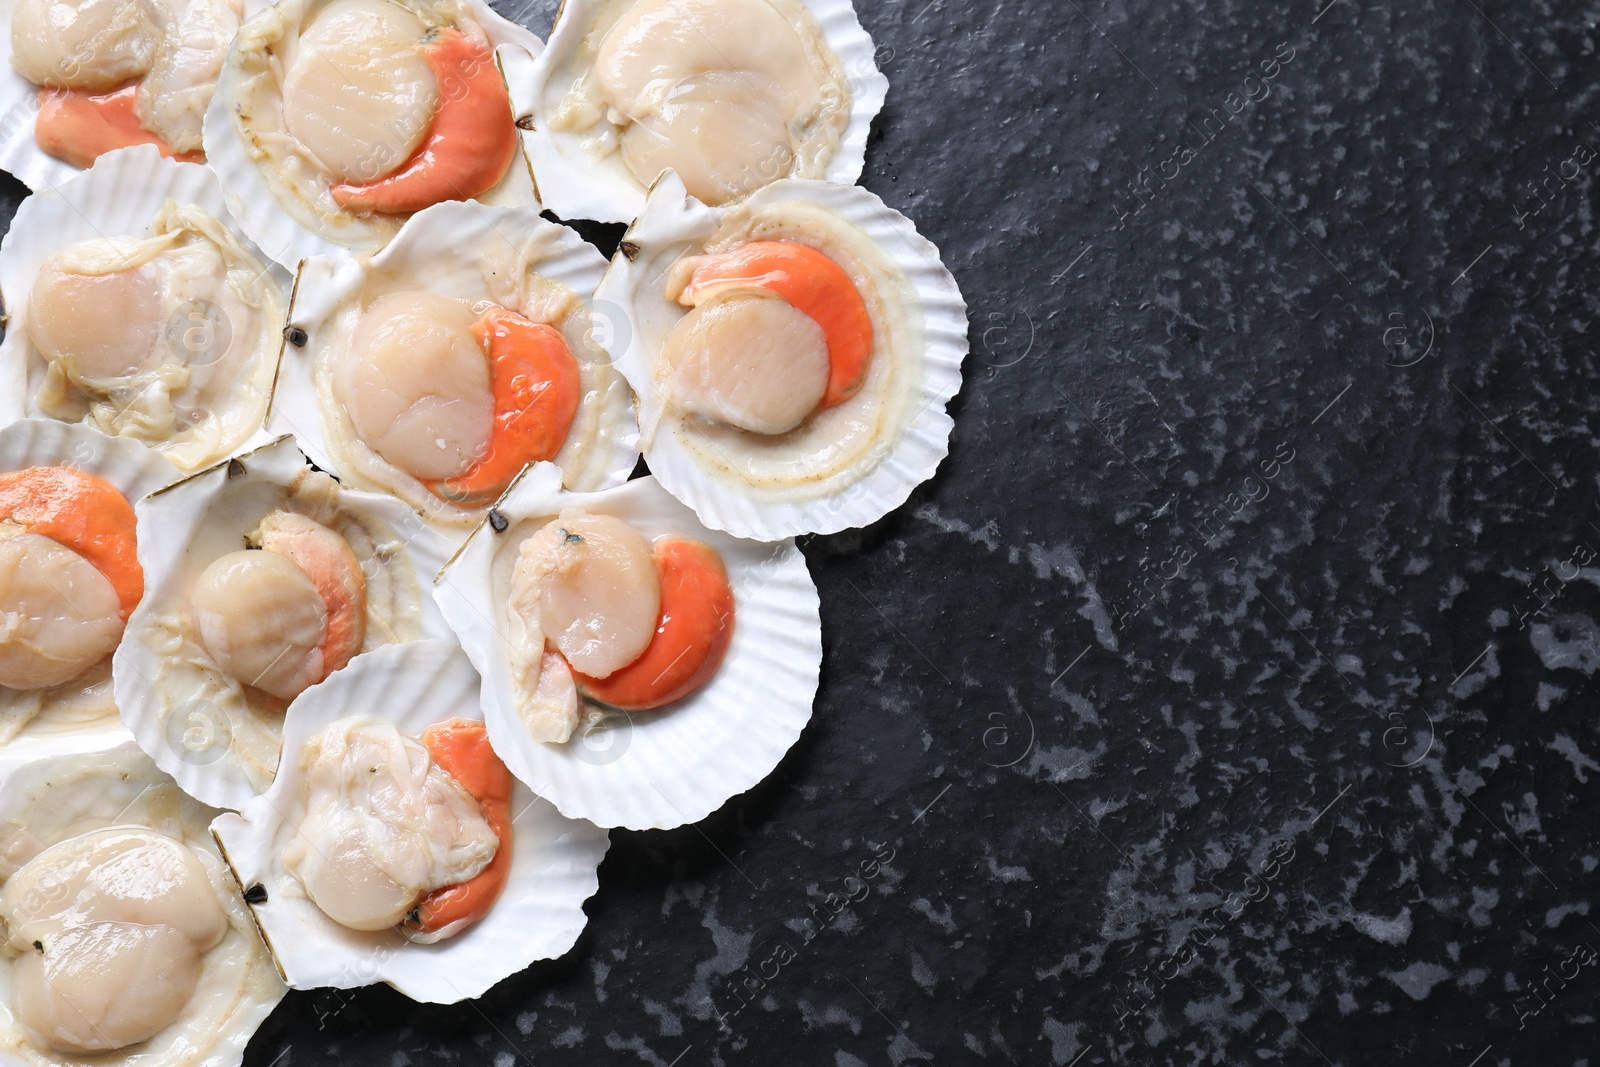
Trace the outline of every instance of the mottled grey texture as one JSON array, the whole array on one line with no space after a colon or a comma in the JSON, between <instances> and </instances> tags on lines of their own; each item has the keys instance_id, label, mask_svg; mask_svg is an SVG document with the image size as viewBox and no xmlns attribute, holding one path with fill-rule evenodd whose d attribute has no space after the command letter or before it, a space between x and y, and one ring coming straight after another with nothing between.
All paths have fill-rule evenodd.
<instances>
[{"instance_id":1,"label":"mottled grey texture","mask_svg":"<svg viewBox=\"0 0 1600 1067\"><path fill-rule=\"evenodd\" d=\"M815 721L771 779L695 828L615 835L586 933L570 956L511 979L474 1004L419 1008L388 990L292 995L251 1046L252 1067L334 1064L1101 1064L1582 1064L1597 1051L1598 915L1600 584L1600 532L1595 337L1600 268L1592 203L1600 118L1594 3L1338 3L862 0L892 88L864 181L941 246L970 303L974 342L949 461L905 508L871 529L805 544L823 596L826 656ZM725 977L746 965L772 975L739 1013ZM554 5L534 2L522 17L543 33ZM1542 211L1528 184L1556 173Z\"/></svg>"}]
</instances>

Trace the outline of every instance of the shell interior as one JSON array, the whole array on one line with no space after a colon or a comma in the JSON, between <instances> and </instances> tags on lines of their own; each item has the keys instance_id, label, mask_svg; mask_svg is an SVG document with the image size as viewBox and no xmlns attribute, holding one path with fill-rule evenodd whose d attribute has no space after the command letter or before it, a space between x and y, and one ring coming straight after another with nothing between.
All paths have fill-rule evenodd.
<instances>
[{"instance_id":1,"label":"shell interior","mask_svg":"<svg viewBox=\"0 0 1600 1067\"><path fill-rule=\"evenodd\" d=\"M179 472L153 451L123 439L110 438L86 426L25 418L0 430L0 473L40 466L65 466L93 474L117 488L132 503L178 479ZM112 689L110 656L107 660L65 684L50 689L25 691L0 688L0 747L8 756L19 757L58 750L62 745L97 745L109 734L121 735Z\"/></svg>"},{"instance_id":2,"label":"shell interior","mask_svg":"<svg viewBox=\"0 0 1600 1067\"><path fill-rule=\"evenodd\" d=\"M254 155L235 119L247 82L235 63L237 49L252 34L295 36L329 0L283 0L244 25L230 52L205 122L205 144L208 161L222 182L230 210L243 230L276 261L292 271L308 256L377 251L396 235L404 219L390 215L321 214L295 199ZM543 51L543 43L527 29L497 14L481 0L403 0L402 7L464 10L484 31L495 50L496 61L506 79L515 113L521 115L526 99L522 88L534 58ZM519 155L498 185L477 198L476 203L539 209L539 202L525 154L526 137L519 135ZM282 41L271 46L281 50Z\"/></svg>"},{"instance_id":3,"label":"shell interior","mask_svg":"<svg viewBox=\"0 0 1600 1067\"><path fill-rule=\"evenodd\" d=\"M295 700L284 721L285 766L270 789L234 814L219 815L212 828L241 885L265 887L265 901L250 905L288 983L295 988L326 986L346 989L384 981L419 1002L451 1003L478 995L535 960L559 957L574 944L586 921L581 904L598 888L597 868L609 845L607 832L588 823L570 820L518 784L512 795L514 859L505 889L486 917L452 938L429 945L413 943L397 931L358 932L339 925L322 913L283 866L282 855L304 813L297 764L290 758L312 735L341 718L368 712L388 719L413 738L432 725L455 717L481 721L478 676L457 646L445 641L428 641L374 652Z\"/></svg>"},{"instance_id":4,"label":"shell interior","mask_svg":"<svg viewBox=\"0 0 1600 1067\"><path fill-rule=\"evenodd\" d=\"M238 808L270 784L279 758L283 705L257 689L242 685L222 671L197 637L189 601L197 576L215 558L246 547L246 538L267 514L283 506L307 514L342 533L361 565L368 593L363 654L384 646L449 634L427 588L448 554L448 544L398 500L342 488L328 476L313 471L293 441L286 438L190 478L138 504L146 596L131 618L113 662L116 699L123 721L147 753L189 793L218 808Z\"/></svg>"},{"instance_id":5,"label":"shell interior","mask_svg":"<svg viewBox=\"0 0 1600 1067\"><path fill-rule=\"evenodd\" d=\"M905 219L864 188L794 180L779 181L726 208L710 208L689 197L674 175L667 173L652 192L649 206L625 237L627 251L616 256L595 298L621 308L628 345L613 348L614 360L636 393L643 451L654 475L709 526L760 541L867 526L900 505L945 457L953 422L944 407L960 388L962 362L968 350L966 307L955 282L933 246ZM872 313L876 339L867 382L852 400L817 415L789 434L768 439L678 416L663 407L653 374L664 338L685 310L664 297L663 282L672 264L707 247L759 238L799 240L816 245L851 272Z\"/></svg>"},{"instance_id":6,"label":"shell interior","mask_svg":"<svg viewBox=\"0 0 1600 1067\"><path fill-rule=\"evenodd\" d=\"M89 749L69 743L18 761L10 751L0 758L0 885L43 849L79 835L112 826L149 828L188 845L200 859L222 905L228 928L222 941L206 954L195 993L174 1022L149 1040L93 1057L91 1063L122 1067L239 1067L249 1039L287 992L208 829L215 812L182 793L124 734L106 737ZM0 955L0 1061L39 1067L81 1060L42 1050L26 1039L12 1008L13 959Z\"/></svg>"},{"instance_id":7,"label":"shell interior","mask_svg":"<svg viewBox=\"0 0 1600 1067\"><path fill-rule=\"evenodd\" d=\"M109 152L92 167L24 200L0 246L0 291L10 318L0 350L0 377L8 386L0 397L0 409L8 417L48 415L39 402L46 363L34 348L28 332L28 299L41 265L54 253L74 245L108 237L145 238L169 204L202 212L204 216L183 216L170 225L211 227L234 247L223 250L243 280L223 282L231 296L262 300L259 310L240 304L230 313L208 299L178 305L166 325L166 341L177 349L196 309L206 330L227 330L229 348L214 360L204 348L202 363L233 358L238 343L250 343L236 365L230 362L221 381L234 384L223 397L232 410L226 414L227 427L206 422L165 435L149 429L155 417L124 417L117 412L83 417L151 444L188 472L201 469L232 453L257 446L270 439L262 428L280 353L289 274L274 265L232 225L219 184L209 168L162 158L152 145ZM234 321L247 314L251 321Z\"/></svg>"},{"instance_id":8,"label":"shell interior","mask_svg":"<svg viewBox=\"0 0 1600 1067\"><path fill-rule=\"evenodd\" d=\"M543 220L530 210L445 202L415 214L385 250L371 257L313 258L303 264L289 321L307 334L303 348L287 348L268 423L272 430L293 433L316 463L363 488L393 492L417 508L449 536L459 541L482 516L484 508L462 509L443 503L416 479L385 462L359 441L329 386L327 369L343 356L361 312L377 294L419 288L473 304L493 303L522 312L537 321L557 321L581 369L583 398L566 444L556 458L570 487L591 491L624 482L637 463L637 434L629 388L613 366L604 344L621 319L613 308L595 305L590 297L605 271L605 259L572 230Z\"/></svg>"},{"instance_id":9,"label":"shell interior","mask_svg":"<svg viewBox=\"0 0 1600 1067\"><path fill-rule=\"evenodd\" d=\"M810 717L820 672L821 635L819 597L804 560L792 541L757 543L709 530L649 477L595 495L562 492L555 468L542 464L529 469L495 509L506 528L481 525L442 574L435 593L442 610L484 679L484 717L495 745L514 774L569 816L632 829L667 828L698 821L767 776L799 737ZM509 577L520 542L568 506L622 518L648 537L677 536L705 542L721 555L736 599L734 635L722 664L708 684L680 702L650 713L613 713L581 727L565 745L534 742L515 711L504 624Z\"/></svg>"}]
</instances>

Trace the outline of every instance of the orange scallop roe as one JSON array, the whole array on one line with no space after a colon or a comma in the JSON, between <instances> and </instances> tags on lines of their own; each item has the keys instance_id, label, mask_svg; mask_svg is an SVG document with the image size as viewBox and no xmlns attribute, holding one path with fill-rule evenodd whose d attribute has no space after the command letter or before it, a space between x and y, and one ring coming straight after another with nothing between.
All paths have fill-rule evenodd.
<instances>
[{"instance_id":1,"label":"orange scallop roe","mask_svg":"<svg viewBox=\"0 0 1600 1067\"><path fill-rule=\"evenodd\" d=\"M110 582L119 599L121 617L125 621L143 596L144 580L136 549L136 519L133 507L116 488L96 476L67 467L41 466L0 474L0 521L9 521L66 546L85 558Z\"/></svg>"},{"instance_id":2,"label":"orange scallop roe","mask_svg":"<svg viewBox=\"0 0 1600 1067\"><path fill-rule=\"evenodd\" d=\"M437 765L453 777L477 802L499 844L492 860L476 875L467 881L435 890L423 899L405 926L418 933L436 933L454 925L463 926L478 922L488 913L506 885L512 860L511 793L513 785L512 775L490 745L484 723L462 719L455 719L429 727L420 739Z\"/></svg>"},{"instance_id":3,"label":"orange scallop roe","mask_svg":"<svg viewBox=\"0 0 1600 1067\"><path fill-rule=\"evenodd\" d=\"M360 562L348 542L341 534L305 516L290 512L276 512L263 521L261 528L261 548L285 556L304 572L316 588L326 607L326 634L320 646L323 678L344 667L360 651L365 638L367 608L365 575Z\"/></svg>"},{"instance_id":4,"label":"orange scallop roe","mask_svg":"<svg viewBox=\"0 0 1600 1067\"><path fill-rule=\"evenodd\" d=\"M517 151L518 141L509 95L490 48L457 29L449 27L420 47L441 88L439 102L426 138L406 163L388 176L369 183L338 183L330 189L335 200L346 210L360 213L409 214L440 202L471 199L493 188L507 172Z\"/></svg>"},{"instance_id":5,"label":"orange scallop roe","mask_svg":"<svg viewBox=\"0 0 1600 1067\"><path fill-rule=\"evenodd\" d=\"M87 168L101 155L119 148L145 144L155 145L163 156L185 162L205 163L204 152L174 153L162 137L140 125L134 108L137 85L131 84L108 93L95 94L73 89L44 88L40 90L34 137L43 151L76 167Z\"/></svg>"},{"instance_id":6,"label":"orange scallop roe","mask_svg":"<svg viewBox=\"0 0 1600 1067\"><path fill-rule=\"evenodd\" d=\"M656 543L653 552L660 583L661 605L656 633L643 653L634 661L601 680L574 673L582 692L601 702L628 711L654 710L682 699L706 684L721 664L733 637L734 598L721 557L709 545L685 539L665 538Z\"/></svg>"},{"instance_id":7,"label":"orange scallop roe","mask_svg":"<svg viewBox=\"0 0 1600 1067\"><path fill-rule=\"evenodd\" d=\"M820 325L828 343L829 378L817 410L827 409L852 397L864 383L873 347L873 327L866 304L848 273L824 252L794 241L754 241L723 252L702 256L679 300L686 305L695 306L718 291L739 287L755 287L772 291Z\"/></svg>"},{"instance_id":8,"label":"orange scallop roe","mask_svg":"<svg viewBox=\"0 0 1600 1067\"><path fill-rule=\"evenodd\" d=\"M559 330L502 307L493 307L472 328L490 363L490 382L494 414L488 450L458 477L427 483L430 490L446 501L468 507L493 502L527 464L553 459L563 446L578 408L581 384L578 365Z\"/></svg>"}]
</instances>

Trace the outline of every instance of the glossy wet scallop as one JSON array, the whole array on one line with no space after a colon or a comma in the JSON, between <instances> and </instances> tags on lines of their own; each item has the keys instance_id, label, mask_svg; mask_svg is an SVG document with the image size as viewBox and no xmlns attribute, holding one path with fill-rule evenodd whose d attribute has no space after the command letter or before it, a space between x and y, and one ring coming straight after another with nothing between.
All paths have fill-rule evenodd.
<instances>
[{"instance_id":1,"label":"glossy wet scallop","mask_svg":"<svg viewBox=\"0 0 1600 1067\"><path fill-rule=\"evenodd\" d=\"M440 203L473 201L538 209L538 199L527 166L516 166L522 144L503 62L511 70L543 48L534 34L496 14L483 0L287 0L261 9L241 26L219 75L217 93L205 125L206 159L236 198L234 211L243 230L291 271L307 257L345 252L376 253L394 238L410 216Z\"/></svg>"},{"instance_id":2,"label":"glossy wet scallop","mask_svg":"<svg viewBox=\"0 0 1600 1067\"><path fill-rule=\"evenodd\" d=\"M362 441L387 462L419 480L445 479L462 473L489 448L494 410L489 367L482 347L471 330L478 318L465 303L420 290L382 295L363 311L352 336L348 357L334 369L333 389Z\"/></svg>"},{"instance_id":3,"label":"glossy wet scallop","mask_svg":"<svg viewBox=\"0 0 1600 1067\"><path fill-rule=\"evenodd\" d=\"M291 320L307 332L304 347L286 350L268 424L275 432L294 433L312 459L350 485L402 499L447 536L460 541L529 463L555 461L575 485L587 487L625 481L638 459L630 393L595 337L606 325L589 301L606 261L574 231L519 208L442 202L415 214L389 246L371 257L312 257L303 264Z\"/></svg>"},{"instance_id":4,"label":"glossy wet scallop","mask_svg":"<svg viewBox=\"0 0 1600 1067\"><path fill-rule=\"evenodd\" d=\"M84 218L85 227L106 234L53 246L27 275L26 300L20 301L19 330L5 341L25 370L28 390L23 400L30 412L69 422L85 422L109 434L131 438L156 449L182 469L198 470L237 450L263 424L282 341L283 293L260 259L204 207L167 198L155 215L122 219L115 226L104 218ZM107 157L122 174L140 169L137 159ZM174 180L191 177L175 164L158 161ZM73 180L99 186L99 169ZM32 233L33 240L49 241L52 235Z\"/></svg>"},{"instance_id":5,"label":"glossy wet scallop","mask_svg":"<svg viewBox=\"0 0 1600 1067\"><path fill-rule=\"evenodd\" d=\"M151 69L162 34L157 11L147 0L20 0L13 9L11 26L12 66L25 78L37 85L103 92L143 76Z\"/></svg>"},{"instance_id":6,"label":"glossy wet scallop","mask_svg":"<svg viewBox=\"0 0 1600 1067\"><path fill-rule=\"evenodd\" d=\"M70 681L112 653L124 629L117 592L111 583L86 557L48 537L23 531L12 523L0 523L0 686L23 690L42 689Z\"/></svg>"},{"instance_id":7,"label":"glossy wet scallop","mask_svg":"<svg viewBox=\"0 0 1600 1067\"><path fill-rule=\"evenodd\" d=\"M267 952L207 829L216 812L194 802L130 743L77 737L68 744L36 744L31 758L11 762L0 785L0 1045L6 1062L44 1067L98 1063L107 1067L226 1067L238 1064L251 1034L284 993Z\"/></svg>"},{"instance_id":8,"label":"glossy wet scallop","mask_svg":"<svg viewBox=\"0 0 1600 1067\"><path fill-rule=\"evenodd\" d=\"M74 166L87 167L100 155L131 144L155 144L165 154L199 159L203 116L213 94L224 51L238 29L239 11L234 0L20 0L11 11L12 66L26 79L42 88L32 128L39 149Z\"/></svg>"},{"instance_id":9,"label":"glossy wet scallop","mask_svg":"<svg viewBox=\"0 0 1600 1067\"><path fill-rule=\"evenodd\" d=\"M729 205L715 209L694 201L675 176L666 175L627 234L632 254L615 258L596 295L628 310L626 344L611 345L612 356L637 393L646 458L655 477L709 526L759 540L865 526L902 503L946 455L952 421L944 407L959 387L967 342L967 312L954 279L913 225L864 188L817 181L779 180ZM817 392L817 361L826 356L826 384Z\"/></svg>"},{"instance_id":10,"label":"glossy wet scallop","mask_svg":"<svg viewBox=\"0 0 1600 1067\"><path fill-rule=\"evenodd\" d=\"M267 514L254 534L259 548L228 553L212 561L198 576L191 597L194 625L202 644L220 669L239 682L287 701L347 663L361 648L365 633L366 593L360 562L343 536L303 514L282 510Z\"/></svg>"},{"instance_id":11,"label":"glossy wet scallop","mask_svg":"<svg viewBox=\"0 0 1600 1067\"><path fill-rule=\"evenodd\" d=\"M563 514L523 542L512 578L511 609L529 619L538 610L537 629L575 671L601 679L639 658L654 635L660 611L661 591L650 542L626 522L608 515L593 515L575 510Z\"/></svg>"},{"instance_id":12,"label":"glossy wet scallop","mask_svg":"<svg viewBox=\"0 0 1600 1067\"><path fill-rule=\"evenodd\" d=\"M777 295L736 291L720 295L690 310L667 334L655 373L665 400L683 413L716 420L756 434L775 435L791 431L816 409L826 390L830 369L827 339L818 323Z\"/></svg>"},{"instance_id":13,"label":"glossy wet scallop","mask_svg":"<svg viewBox=\"0 0 1600 1067\"><path fill-rule=\"evenodd\" d=\"M546 790L558 806L604 826L670 827L696 821L766 775L793 743L810 716L822 651L816 589L795 545L747 542L707 529L649 475L596 494L564 492L558 468L535 465L496 505L497 522L482 525L435 583L439 605L483 680L484 719L497 750L513 774ZM572 666L553 638L558 619L542 610L545 580L575 601L587 576L597 580L592 607L610 630L654 616L639 654L619 665L637 642L611 659L602 678ZM605 551L603 567L563 566L564 552L580 563L591 548L600 556L603 530L627 530L628 551Z\"/></svg>"},{"instance_id":14,"label":"glossy wet scallop","mask_svg":"<svg viewBox=\"0 0 1600 1067\"><path fill-rule=\"evenodd\" d=\"M158 763L165 762L186 790L218 806L236 807L271 784L280 761L283 716L288 703L371 651L446 631L426 588L449 548L401 501L353 491L310 466L291 438L282 438L146 499L139 508L140 530L151 530L147 560L149 589L113 659L115 693L123 721Z\"/></svg>"},{"instance_id":15,"label":"glossy wet scallop","mask_svg":"<svg viewBox=\"0 0 1600 1067\"><path fill-rule=\"evenodd\" d=\"M620 131L621 155L636 179L647 187L664 169L675 168L692 194L709 203L720 203L792 172L800 155L816 151L805 143L818 133L836 143L848 107L848 90L819 55L818 30L802 8L783 14L767 0L642 0L621 15L598 46L593 76L597 101Z\"/></svg>"},{"instance_id":16,"label":"glossy wet scallop","mask_svg":"<svg viewBox=\"0 0 1600 1067\"><path fill-rule=\"evenodd\" d=\"M71 381L82 386L133 376L148 367L162 332L162 282L154 266L146 264L102 273L70 269L68 255L57 251L42 264L28 297L27 335L35 347ZM134 254L133 240L104 243L107 255Z\"/></svg>"},{"instance_id":17,"label":"glossy wet scallop","mask_svg":"<svg viewBox=\"0 0 1600 1067\"><path fill-rule=\"evenodd\" d=\"M439 103L439 86L419 47L426 30L416 14L388 0L336 0L319 11L303 32L282 86L285 127L336 181L372 181L395 167L420 147Z\"/></svg>"},{"instance_id":18,"label":"glossy wet scallop","mask_svg":"<svg viewBox=\"0 0 1600 1067\"><path fill-rule=\"evenodd\" d=\"M650 189L669 169L702 204L726 204L783 178L800 177L849 184L860 178L869 128L885 97L888 82L877 69L872 40L861 27L851 0L569 0L561 5L547 47L530 72L530 160L544 204L559 216L628 223L638 217Z\"/></svg>"},{"instance_id":19,"label":"glossy wet scallop","mask_svg":"<svg viewBox=\"0 0 1600 1067\"><path fill-rule=\"evenodd\" d=\"M321 671L324 675L343 666L360 650L364 641L366 626L366 583L361 563L348 542L342 535L306 515L280 510L268 515L257 529L262 551L288 559L311 580L327 613L323 639L319 647Z\"/></svg>"},{"instance_id":20,"label":"glossy wet scallop","mask_svg":"<svg viewBox=\"0 0 1600 1067\"><path fill-rule=\"evenodd\" d=\"M322 912L339 924L353 930L372 931L395 927L433 890L471 880L494 858L498 840L471 794L437 764L420 742L401 733L390 721L356 717L334 723L312 737L297 755L305 813L283 858L284 866Z\"/></svg>"},{"instance_id":21,"label":"glossy wet scallop","mask_svg":"<svg viewBox=\"0 0 1600 1067\"><path fill-rule=\"evenodd\" d=\"M104 479L63 463L0 473L0 684L11 690L42 690L72 682L101 662L118 644L127 617L143 596L143 574L136 555L134 510L122 491ZM79 442L89 454L91 441Z\"/></svg>"},{"instance_id":22,"label":"glossy wet scallop","mask_svg":"<svg viewBox=\"0 0 1600 1067\"><path fill-rule=\"evenodd\" d=\"M327 607L311 579L289 559L273 552L241 550L219 557L203 570L196 582L192 599L193 617L200 640L219 668L235 680L288 700L325 675L319 650L327 633Z\"/></svg>"},{"instance_id":23,"label":"glossy wet scallop","mask_svg":"<svg viewBox=\"0 0 1600 1067\"><path fill-rule=\"evenodd\" d=\"M12 1003L20 1020L48 1047L59 1052L93 1055L145 1041L171 1026L193 997L201 979L203 954L221 943L230 926L206 869L186 844L145 827L112 827L69 838L39 852L15 873L0 892L0 918L4 919L11 949L19 954L12 973Z\"/></svg>"},{"instance_id":24,"label":"glossy wet scallop","mask_svg":"<svg viewBox=\"0 0 1600 1067\"><path fill-rule=\"evenodd\" d=\"M283 715L283 761L269 790L212 822L212 831L242 884L263 887L248 903L293 988L350 988L384 981L416 1001L448 1004L477 996L535 959L557 957L571 947L585 923L581 905L596 887L595 871L606 848L606 834L589 823L566 820L514 779L491 745L479 712L481 680L454 641L435 640L375 649L297 699Z\"/></svg>"}]
</instances>

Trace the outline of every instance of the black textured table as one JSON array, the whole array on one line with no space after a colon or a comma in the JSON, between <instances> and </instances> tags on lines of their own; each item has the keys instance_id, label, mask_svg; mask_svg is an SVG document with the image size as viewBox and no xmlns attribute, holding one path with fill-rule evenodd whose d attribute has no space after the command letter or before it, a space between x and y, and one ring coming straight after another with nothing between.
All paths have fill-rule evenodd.
<instances>
[{"instance_id":1,"label":"black textured table","mask_svg":"<svg viewBox=\"0 0 1600 1067\"><path fill-rule=\"evenodd\" d=\"M824 680L812 725L769 781L699 825L665 833L615 832L588 927L574 951L453 1008L415 1006L388 989L291 994L250 1047L252 1067L348 1064L876 1065L881 1064L1588 1064L1599 1050L1600 743L1595 672L1600 666L1600 404L1594 394L1600 274L1595 215L1600 139L1597 6L1476 0L1360 3L861 0L892 90L870 148L865 182L938 244L967 294L974 340L949 460L904 509L869 530L804 542L824 600ZM512 12L544 34L553 4Z\"/></svg>"}]
</instances>

